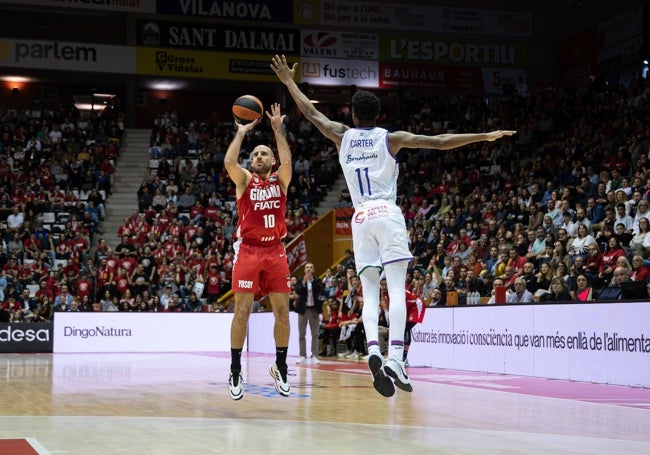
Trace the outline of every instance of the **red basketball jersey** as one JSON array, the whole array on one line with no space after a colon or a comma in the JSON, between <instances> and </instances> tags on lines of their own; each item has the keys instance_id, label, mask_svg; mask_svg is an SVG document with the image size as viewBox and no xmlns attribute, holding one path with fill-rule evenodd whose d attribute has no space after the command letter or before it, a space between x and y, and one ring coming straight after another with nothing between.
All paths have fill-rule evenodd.
<instances>
[{"instance_id":1,"label":"red basketball jersey","mask_svg":"<svg viewBox=\"0 0 650 455\"><path fill-rule=\"evenodd\" d=\"M266 181L254 173L245 191L237 201L238 218L237 237L241 239L246 243L262 245L272 243L276 243L286 236L287 232L285 220L286 195L282 191L277 173L273 172Z\"/></svg>"},{"instance_id":2,"label":"red basketball jersey","mask_svg":"<svg viewBox=\"0 0 650 455\"><path fill-rule=\"evenodd\" d=\"M423 316L423 312L424 308L422 300L414 293L406 289L405 294L406 299L407 319L406 317L407 322L422 322Z\"/></svg>"}]
</instances>

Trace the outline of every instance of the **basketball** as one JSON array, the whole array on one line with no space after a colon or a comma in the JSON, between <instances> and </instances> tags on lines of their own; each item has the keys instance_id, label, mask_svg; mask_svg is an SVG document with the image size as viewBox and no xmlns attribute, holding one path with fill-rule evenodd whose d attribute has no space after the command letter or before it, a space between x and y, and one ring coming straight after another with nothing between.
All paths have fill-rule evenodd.
<instances>
[{"instance_id":1,"label":"basketball","mask_svg":"<svg viewBox=\"0 0 650 455\"><path fill-rule=\"evenodd\" d=\"M252 95L243 95L235 100L232 107L232 112L236 121L242 124L246 124L256 120L257 119L262 116L264 110L262 102L256 97Z\"/></svg>"}]
</instances>

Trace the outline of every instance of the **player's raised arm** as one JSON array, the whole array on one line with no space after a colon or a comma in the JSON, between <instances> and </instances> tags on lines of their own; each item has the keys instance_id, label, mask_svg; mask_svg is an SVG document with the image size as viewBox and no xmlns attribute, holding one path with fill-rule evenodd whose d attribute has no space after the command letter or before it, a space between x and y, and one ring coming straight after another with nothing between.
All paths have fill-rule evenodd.
<instances>
[{"instance_id":1,"label":"player's raised arm","mask_svg":"<svg viewBox=\"0 0 650 455\"><path fill-rule=\"evenodd\" d=\"M286 193L292 177L292 168L293 170L291 152L283 127L283 123L286 116L281 114L281 111L279 103L275 103L271 105L271 114L267 110L266 115L269 119L274 133L278 153L279 165L277 173L283 191Z\"/></svg>"},{"instance_id":2,"label":"player's raised arm","mask_svg":"<svg viewBox=\"0 0 650 455\"><path fill-rule=\"evenodd\" d=\"M276 55L272 58L271 67L279 79L287 88L290 94L304 116L326 137L334 142L338 149L340 145L342 136L349 127L340 123L332 121L314 107L310 100L299 88L294 80L295 74L296 62L289 68L285 55L280 56Z\"/></svg>"},{"instance_id":3,"label":"player's raised arm","mask_svg":"<svg viewBox=\"0 0 650 455\"><path fill-rule=\"evenodd\" d=\"M241 149L241 146L248 131L250 131L259 123L260 119L259 119L247 124L242 124L238 122L235 122L237 129L234 137L227 150L224 160L224 166L229 176L239 190L245 188L250 180L251 176L250 172L246 169L242 168L238 160Z\"/></svg>"},{"instance_id":4,"label":"player's raised arm","mask_svg":"<svg viewBox=\"0 0 650 455\"><path fill-rule=\"evenodd\" d=\"M447 150L482 141L494 141L505 136L513 136L517 131L505 130L491 131L493 132L483 133L443 134L431 136L413 134L405 131L399 131L389 134L389 142L392 153L395 154L402 148L419 148Z\"/></svg>"}]
</instances>

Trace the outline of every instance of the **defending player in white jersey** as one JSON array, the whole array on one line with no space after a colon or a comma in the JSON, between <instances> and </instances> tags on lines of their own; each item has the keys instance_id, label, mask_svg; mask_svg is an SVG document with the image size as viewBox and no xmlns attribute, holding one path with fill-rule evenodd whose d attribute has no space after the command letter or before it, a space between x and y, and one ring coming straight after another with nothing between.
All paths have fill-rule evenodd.
<instances>
[{"instance_id":1,"label":"defending player in white jersey","mask_svg":"<svg viewBox=\"0 0 650 455\"><path fill-rule=\"evenodd\" d=\"M361 279L365 297L363 315L369 354L368 360L374 386L379 393L387 397L395 394L395 382L401 390L413 391L403 362L404 334L406 321L405 280L408 264L412 257L409 251L406 227L402 212L396 204L398 165L395 157L401 148L446 150L481 141L493 141L505 136L512 136L516 131L497 131L475 134L445 134L434 136L418 135L403 131L391 132L375 126L381 108L379 99L372 93L365 91L356 92L351 100L353 128L329 119L315 108L306 95L302 93L294 80L296 63L290 68L285 57L276 55L272 60L271 68L286 87L305 117L318 128L323 135L334 142L339 153L339 159L351 195L355 210L352 220L353 243L357 272ZM378 325L380 286L380 272L385 271L391 303L389 313L391 324L388 360L384 363L378 341Z\"/></svg>"}]
</instances>

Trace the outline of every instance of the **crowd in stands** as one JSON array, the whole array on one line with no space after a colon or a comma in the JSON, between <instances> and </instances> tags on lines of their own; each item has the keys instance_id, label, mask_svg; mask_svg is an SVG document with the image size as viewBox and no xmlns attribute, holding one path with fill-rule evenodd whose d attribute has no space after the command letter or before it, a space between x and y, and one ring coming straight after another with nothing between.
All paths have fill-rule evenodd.
<instances>
[{"instance_id":1,"label":"crowd in stands","mask_svg":"<svg viewBox=\"0 0 650 455\"><path fill-rule=\"evenodd\" d=\"M81 306L90 295L83 290L92 273L87 267L87 262L95 236L102 233L99 226L104 217L106 197L110 195L116 159L119 155L125 120L119 106L119 99L114 98L104 110L82 116L74 106L62 107L55 110L19 110L3 107L0 111L0 217L2 237L0 257L0 300L2 304L1 319L42 321L51 320L54 307L65 297L64 284L68 285L68 292L73 289L75 303Z\"/></svg>"},{"instance_id":2,"label":"crowd in stands","mask_svg":"<svg viewBox=\"0 0 650 455\"><path fill-rule=\"evenodd\" d=\"M235 188L225 172L223 158L232 135L233 123L212 125L191 120L187 127L180 126L174 112L163 113L154 120L149 151L151 176L143 181L137 193L137 205L132 215L124 220L117 233L121 241L116 245L109 245L98 226L105 217L106 197L111 195L111 183L119 151L124 119L118 109L109 109L90 118L82 118L75 109L62 109L58 112L17 112L7 108L0 114L0 123L5 134L0 149L0 185L0 218L3 222L2 275L0 279L0 320L25 321L51 321L56 311L204 311L207 305L212 311L226 311L217 301L229 288L234 250L232 246L236 222ZM318 217L316 207L335 178L336 163L332 158L332 148L307 159L303 157L303 141L287 129L295 156L294 177L290 186L287 207L288 239L295 237ZM255 144L272 142L273 135L269 127L262 125L247 140L241 152L241 162L244 167Z\"/></svg>"},{"instance_id":3,"label":"crowd in stands","mask_svg":"<svg viewBox=\"0 0 650 455\"><path fill-rule=\"evenodd\" d=\"M538 87L528 93L510 92L485 96L405 92L400 104L387 106L378 123L391 130L403 129L422 134L517 129L517 136L492 143L479 143L448 151L404 150L398 157L400 172L398 199L409 228L411 250L414 257L406 286L430 305L444 304L449 291L456 292L462 305L469 291L488 299L500 285L514 293L523 286L537 300L591 300L614 295L607 290L623 281L648 282L650 253L650 165L649 84L640 77L623 86L605 86L589 79L568 87L556 83ZM4 110L0 113L0 217L4 221L1 287L3 307L16 319L51 320L54 311L204 311L226 311L217 300L228 289L233 256L232 242L236 224L235 190L222 165L232 133L233 124L194 120L182 123L173 111L162 113L153 121L149 153L152 170L138 192L138 207L119 229L120 244L110 245L98 236L120 146L124 118L118 107L82 119L74 109L35 113ZM289 110L285 127L294 158L294 174L288 197L287 222L291 239L317 218L317 207L338 174L337 156L332 144L296 112ZM273 144L273 131L262 123L247 139L240 153L241 165L246 166L255 144ZM340 122L350 116L344 108L322 106L327 115ZM351 206L348 193L340 193L337 207ZM27 306L24 301L28 287L38 287Z\"/></svg>"},{"instance_id":4,"label":"crowd in stands","mask_svg":"<svg viewBox=\"0 0 650 455\"><path fill-rule=\"evenodd\" d=\"M439 288L443 305L448 291L458 292L460 304L469 293L478 292L480 296L490 297L496 280L515 292L517 280L523 278L527 292L537 300L554 300L558 295L551 286L556 275L570 299L621 298L620 281L649 282L650 237L649 228L650 165L648 159L650 128L647 122L650 87L645 79L636 79L627 87L606 88L595 83L578 84L569 90L556 86L545 87L525 96L516 95L488 98L467 98L453 125L456 132L483 130L506 126L519 131L514 140L480 144L437 154L415 151L402 158L400 200L411 234L411 249L415 257L411 288L430 300L430 289ZM414 131L428 134L447 131L437 110L443 103L438 99L435 103L423 103Z\"/></svg>"}]
</instances>

